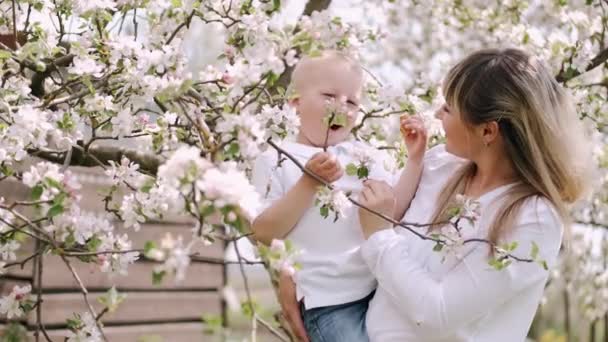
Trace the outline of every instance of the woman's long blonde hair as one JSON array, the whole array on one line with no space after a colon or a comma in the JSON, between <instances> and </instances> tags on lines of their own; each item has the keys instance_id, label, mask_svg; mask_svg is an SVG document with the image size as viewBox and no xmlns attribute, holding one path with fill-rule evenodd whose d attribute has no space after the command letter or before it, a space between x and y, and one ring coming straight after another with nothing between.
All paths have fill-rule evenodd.
<instances>
[{"instance_id":1,"label":"woman's long blonde hair","mask_svg":"<svg viewBox=\"0 0 608 342\"><path fill-rule=\"evenodd\" d=\"M471 126L496 121L508 155L519 178L519 182L507 190L489 231L488 238L494 245L507 233L521 206L527 198L538 195L547 198L554 206L564 222L569 222L568 205L579 199L586 190L589 179L590 150L587 146L581 123L576 114L575 107L570 97L549 71L538 59L518 49L484 49L471 54L451 69L446 78L443 91L447 104L458 111L466 124ZM448 181L439 197L438 207L433 217L433 223L445 222L450 206L456 195L463 192L466 184L475 173L475 165L471 162L464 166Z\"/></svg>"}]
</instances>

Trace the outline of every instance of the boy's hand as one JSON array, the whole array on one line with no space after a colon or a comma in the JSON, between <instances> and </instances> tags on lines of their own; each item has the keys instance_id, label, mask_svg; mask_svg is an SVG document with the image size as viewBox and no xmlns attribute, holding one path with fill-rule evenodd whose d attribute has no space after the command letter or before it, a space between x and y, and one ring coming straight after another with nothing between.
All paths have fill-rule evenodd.
<instances>
[{"instance_id":1,"label":"boy's hand","mask_svg":"<svg viewBox=\"0 0 608 342\"><path fill-rule=\"evenodd\" d=\"M363 183L364 187L360 194L359 199L360 204L365 207L371 209L388 217L392 218L395 211L396 200L393 188L384 181L368 180ZM392 223L362 208L359 208L359 215L361 227L363 234L366 239L377 231L392 227Z\"/></svg>"},{"instance_id":2,"label":"boy's hand","mask_svg":"<svg viewBox=\"0 0 608 342\"><path fill-rule=\"evenodd\" d=\"M400 119L400 130L408 151L408 159L421 161L426 149L427 141L427 131L421 116L413 116L403 115Z\"/></svg>"},{"instance_id":3,"label":"boy's hand","mask_svg":"<svg viewBox=\"0 0 608 342\"><path fill-rule=\"evenodd\" d=\"M339 179L344 175L344 171L337 158L334 156L326 152L319 152L312 156L310 160L306 163L305 168L315 174L328 183L331 183ZM319 183L311 177L305 174L305 176L312 180L316 183Z\"/></svg>"}]
</instances>

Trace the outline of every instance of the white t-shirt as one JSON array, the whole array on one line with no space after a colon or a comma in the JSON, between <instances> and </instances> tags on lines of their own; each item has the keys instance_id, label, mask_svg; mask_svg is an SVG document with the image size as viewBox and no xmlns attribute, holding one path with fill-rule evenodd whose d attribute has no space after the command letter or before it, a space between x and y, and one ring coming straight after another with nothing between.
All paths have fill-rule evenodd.
<instances>
[{"instance_id":1,"label":"white t-shirt","mask_svg":"<svg viewBox=\"0 0 608 342\"><path fill-rule=\"evenodd\" d=\"M468 243L460 252L462 260L450 254L442 263L443 254L433 251L434 242L424 241L401 227L375 232L362 246L363 257L378 281L378 288L371 302L366 321L368 333L372 342L408 341L445 342L465 341L470 342L524 342L549 274L539 263L514 262L505 269L498 271L488 265L489 253L488 245L484 243ZM540 247L539 259L544 259L550 268L555 264L561 243L563 224L549 201L540 197L526 199L506 241L517 241L519 245L512 254L529 259L533 241ZM447 181L464 161L446 152L442 145L428 151L425 157L423 174L416 194L402 222L428 223L434 211L439 193ZM464 238L487 238L488 229L501 202L501 196L512 184L493 189L479 198L481 216L473 227L469 224L461 226Z\"/></svg>"},{"instance_id":2,"label":"white t-shirt","mask_svg":"<svg viewBox=\"0 0 608 342\"><path fill-rule=\"evenodd\" d=\"M345 218L341 218L334 222L333 212L326 218L321 216L319 207L312 205L301 218L287 237L295 246L304 251L297 260L303 267L295 276L298 300L303 298L306 309L325 306L343 304L363 298L376 288L376 281L361 256L360 247L364 240L360 226L357 208L353 205L347 210ZM262 211L279 199L298 181L302 174L301 170L291 161L285 158L277 168L278 152L270 148L256 159L252 174L252 182L263 199ZM328 148L328 152L336 156L343 167L353 161L353 149L373 149L364 143L347 141ZM393 185L395 176L384 168L386 154L379 151L373 150L375 161L368 167L370 179L383 180ZM304 165L315 154L323 149L292 142L283 142L282 147ZM333 183L336 189L347 191L357 194L362 188L362 181L355 176L349 176L345 174L341 179Z\"/></svg>"}]
</instances>

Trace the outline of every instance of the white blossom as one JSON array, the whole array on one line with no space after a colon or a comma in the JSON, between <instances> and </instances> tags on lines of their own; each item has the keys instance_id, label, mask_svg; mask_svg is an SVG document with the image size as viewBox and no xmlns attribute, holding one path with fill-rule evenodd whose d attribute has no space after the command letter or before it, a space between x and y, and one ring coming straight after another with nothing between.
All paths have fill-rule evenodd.
<instances>
[{"instance_id":1,"label":"white blossom","mask_svg":"<svg viewBox=\"0 0 608 342\"><path fill-rule=\"evenodd\" d=\"M0 314L4 314L9 319L21 317L24 313L22 306L21 306L23 302L29 300L30 295L31 291L31 285L26 285L22 287L17 285L15 285L10 293L10 294L0 298Z\"/></svg>"},{"instance_id":2,"label":"white blossom","mask_svg":"<svg viewBox=\"0 0 608 342\"><path fill-rule=\"evenodd\" d=\"M89 312L86 312L80 316L81 326L75 331L69 331L67 336L67 342L99 342L103 341L101 333L98 328L95 319Z\"/></svg>"}]
</instances>

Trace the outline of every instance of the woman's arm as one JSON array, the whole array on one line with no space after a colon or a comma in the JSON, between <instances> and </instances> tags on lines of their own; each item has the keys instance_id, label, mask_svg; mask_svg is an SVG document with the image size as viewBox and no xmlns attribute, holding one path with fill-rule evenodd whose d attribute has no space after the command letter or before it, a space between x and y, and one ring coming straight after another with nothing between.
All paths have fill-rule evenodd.
<instances>
[{"instance_id":1,"label":"woman's arm","mask_svg":"<svg viewBox=\"0 0 608 342\"><path fill-rule=\"evenodd\" d=\"M414 196L418 187L423 169L423 163L422 159L416 160L411 158L407 163L394 189L396 200L395 210L393 215L393 219L399 221L402 219Z\"/></svg>"},{"instance_id":2,"label":"woman's arm","mask_svg":"<svg viewBox=\"0 0 608 342\"><path fill-rule=\"evenodd\" d=\"M489 258L487 244L479 245L456 266L440 278L434 277L423 267L415 255L410 255L404 237L389 229L376 232L364 243L362 250L364 258L378 281L380 287L390 295L403 315L409 317L423 333L448 334L479 318L491 310L498 310L501 304L534 285L546 281L548 273L539 263L515 262L499 272L488 265ZM556 260L561 240L561 222L550 208L543 200L530 200L524 208L510 241L518 241L519 247L514 251L515 255L528 258L534 241L540 248L539 256L552 265Z\"/></svg>"},{"instance_id":3,"label":"woman's arm","mask_svg":"<svg viewBox=\"0 0 608 342\"><path fill-rule=\"evenodd\" d=\"M400 129L408 151L408 159L405 167L397 183L394 187L396 198L396 202L394 212L392 216L394 220L401 220L409 206L415 194L419 184L423 168L423 159L427 143L427 131L421 116L411 116L403 115L400 120Z\"/></svg>"}]
</instances>

